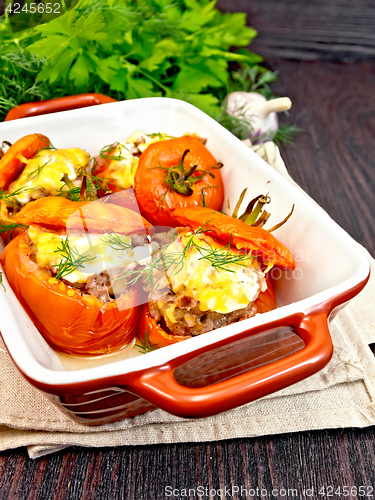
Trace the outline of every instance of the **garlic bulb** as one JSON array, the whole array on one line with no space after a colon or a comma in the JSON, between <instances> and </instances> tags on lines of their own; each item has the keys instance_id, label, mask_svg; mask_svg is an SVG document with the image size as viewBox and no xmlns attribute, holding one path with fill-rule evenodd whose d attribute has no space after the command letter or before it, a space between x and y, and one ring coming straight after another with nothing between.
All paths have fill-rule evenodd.
<instances>
[{"instance_id":1,"label":"garlic bulb","mask_svg":"<svg viewBox=\"0 0 375 500\"><path fill-rule=\"evenodd\" d=\"M260 143L273 139L278 129L278 120L277 113L291 109L292 103L288 97L278 98L268 101L265 97L258 93L252 92L237 91L227 95L226 112L231 115L243 118L249 122L249 134L247 137L254 143Z\"/></svg>"}]
</instances>

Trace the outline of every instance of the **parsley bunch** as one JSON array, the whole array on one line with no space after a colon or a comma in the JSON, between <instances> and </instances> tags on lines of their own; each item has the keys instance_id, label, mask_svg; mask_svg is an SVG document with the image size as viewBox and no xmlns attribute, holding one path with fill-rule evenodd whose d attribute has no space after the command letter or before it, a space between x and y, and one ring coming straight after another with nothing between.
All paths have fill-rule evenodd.
<instances>
[{"instance_id":1,"label":"parsley bunch","mask_svg":"<svg viewBox=\"0 0 375 500\"><path fill-rule=\"evenodd\" d=\"M0 18L0 41L1 45L0 66L0 120L4 118L11 107L24 102L87 92L100 92L120 100L156 96L165 96L186 100L220 121L237 135L241 137L241 129L222 112L221 104L228 93L240 87L265 93L270 97L271 93L268 83L276 78L276 74L259 65L263 58L245 49L256 35L256 31L246 25L246 15L242 13L221 13L215 6L215 1L206 0L90 0L80 0L76 6L61 16L49 22L13 35L6 17Z\"/></svg>"}]
</instances>

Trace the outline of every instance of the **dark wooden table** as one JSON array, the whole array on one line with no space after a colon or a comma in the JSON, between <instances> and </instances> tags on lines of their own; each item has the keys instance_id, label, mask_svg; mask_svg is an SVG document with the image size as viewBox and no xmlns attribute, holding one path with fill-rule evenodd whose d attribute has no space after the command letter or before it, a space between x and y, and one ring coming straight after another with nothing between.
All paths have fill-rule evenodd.
<instances>
[{"instance_id":1,"label":"dark wooden table","mask_svg":"<svg viewBox=\"0 0 375 500\"><path fill-rule=\"evenodd\" d=\"M282 146L282 153L289 171L296 181L344 228L375 256L375 62L370 59L375 53L375 38L373 34L375 11L372 1L358 0L354 2L313 0L309 2L280 0L237 1L221 0L217 5L224 10L248 11L250 24L259 30L260 36L252 48L266 56L266 62L272 69L280 72L279 81L272 87L277 94L290 96L293 104L289 120L306 131L291 146ZM0 499L132 499L197 498L214 500L233 497L208 493L210 489L231 491L233 485L253 490L254 496L234 494L233 498L342 498L343 494L333 493L329 496L318 493L320 488L349 486L350 498L370 498L352 493L362 485L375 487L375 437L374 426L364 429L344 429L307 432L207 443L97 449L72 448L37 460L29 460L24 448L0 454ZM167 485L177 489L202 487L204 495L166 496L165 489ZM277 488L280 493L272 496L272 489Z\"/></svg>"}]
</instances>

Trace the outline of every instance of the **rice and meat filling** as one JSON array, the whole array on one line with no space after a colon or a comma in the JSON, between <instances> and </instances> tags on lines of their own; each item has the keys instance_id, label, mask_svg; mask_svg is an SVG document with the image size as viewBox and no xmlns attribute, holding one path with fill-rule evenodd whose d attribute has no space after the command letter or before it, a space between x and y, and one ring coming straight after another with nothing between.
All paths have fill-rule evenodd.
<instances>
[{"instance_id":1,"label":"rice and meat filling","mask_svg":"<svg viewBox=\"0 0 375 500\"><path fill-rule=\"evenodd\" d=\"M181 336L188 335L196 336L212 330L255 315L257 311L254 302L262 291L267 289L265 277L255 258L248 254L218 244L211 238L204 234L191 233L186 229L179 228L180 236L172 243L168 245L158 254L153 256L152 284L146 283L144 288L149 292L149 310L152 317L166 330L175 335Z\"/></svg>"},{"instance_id":2,"label":"rice and meat filling","mask_svg":"<svg viewBox=\"0 0 375 500\"><path fill-rule=\"evenodd\" d=\"M198 305L185 305L190 302L186 300L188 296L177 297L175 294L171 293L163 297L161 301L149 303L150 314L158 323L162 323L165 329L170 331L173 335L184 336L189 335L196 336L244 319L249 318L255 315L257 311L256 306L251 302L243 309L237 310L227 314L210 311L203 314ZM166 322L166 311L173 307L174 323Z\"/></svg>"},{"instance_id":3,"label":"rice and meat filling","mask_svg":"<svg viewBox=\"0 0 375 500\"><path fill-rule=\"evenodd\" d=\"M127 278L129 271L135 268L142 259L150 260L150 253L158 250L159 246L155 241L150 244L145 233L135 233L130 236L113 233L82 235L67 235L62 232L48 230L40 226L34 225L28 229L26 240L32 251L32 259L52 277L58 279L83 294L89 294L97 298L104 303L113 302L120 296L128 292L131 285Z\"/></svg>"}]
</instances>

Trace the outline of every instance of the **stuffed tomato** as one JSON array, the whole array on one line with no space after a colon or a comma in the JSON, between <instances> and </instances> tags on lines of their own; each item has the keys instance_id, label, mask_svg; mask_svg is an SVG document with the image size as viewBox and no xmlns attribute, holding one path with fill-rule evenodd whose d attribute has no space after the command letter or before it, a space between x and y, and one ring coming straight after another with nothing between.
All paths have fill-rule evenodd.
<instances>
[{"instance_id":1,"label":"stuffed tomato","mask_svg":"<svg viewBox=\"0 0 375 500\"><path fill-rule=\"evenodd\" d=\"M0 229L5 245L14 236L26 230L25 226L15 223L15 216L20 209L32 200L38 199L51 195L66 195L72 187L76 189L81 185L84 172L89 163L90 155L80 148L60 149L54 148L47 137L41 134L30 134L20 139L10 146L0 160Z\"/></svg>"},{"instance_id":2,"label":"stuffed tomato","mask_svg":"<svg viewBox=\"0 0 375 500\"><path fill-rule=\"evenodd\" d=\"M178 229L178 235L173 242L165 246L153 263L149 278L145 288L149 293L149 303L143 306L139 326L139 336L150 345L161 347L184 340L276 308L276 298L267 270L274 265L279 265L284 268L294 268L294 261L289 251L275 238L261 228L241 227L243 236L232 240L231 218L222 214L226 219L217 222L214 232L202 216L215 214L211 209L197 207L193 209L181 209L174 212L175 220L186 227ZM201 214L202 224L198 227L190 210ZM249 232L252 236L251 250L246 247Z\"/></svg>"},{"instance_id":3,"label":"stuffed tomato","mask_svg":"<svg viewBox=\"0 0 375 500\"><path fill-rule=\"evenodd\" d=\"M8 281L20 302L46 340L58 351L76 355L96 355L107 354L121 349L133 340L140 311L138 290L122 278L126 269L131 268L144 252L152 228L140 215L125 208L98 202L89 203L71 201L53 197L49 197L29 203L17 215L18 219L27 222L29 229L11 241L3 251L0 260Z\"/></svg>"},{"instance_id":4,"label":"stuffed tomato","mask_svg":"<svg viewBox=\"0 0 375 500\"><path fill-rule=\"evenodd\" d=\"M164 133L146 134L140 131L136 131L128 138L124 141L111 144L102 148L99 154L95 159L95 167L96 173L105 186L107 191L118 192L132 188L134 185L134 178L138 167L139 159L142 154L150 145L154 143L171 139L171 137ZM101 194L104 194L103 189Z\"/></svg>"},{"instance_id":5,"label":"stuffed tomato","mask_svg":"<svg viewBox=\"0 0 375 500\"><path fill-rule=\"evenodd\" d=\"M134 189L141 214L154 225L167 226L176 226L176 220L172 215L175 209L193 206L206 206L215 210L220 210L222 206L224 197L224 189L220 169L222 165L213 156L198 137L187 135L180 137L152 144L143 152L140 158L134 181Z\"/></svg>"}]
</instances>

